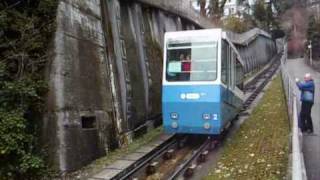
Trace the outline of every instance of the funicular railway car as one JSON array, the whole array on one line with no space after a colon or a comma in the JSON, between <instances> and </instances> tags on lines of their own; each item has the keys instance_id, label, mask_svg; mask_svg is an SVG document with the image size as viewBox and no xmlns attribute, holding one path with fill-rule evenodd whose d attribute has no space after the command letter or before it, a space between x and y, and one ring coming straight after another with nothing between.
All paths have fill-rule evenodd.
<instances>
[{"instance_id":1,"label":"funicular railway car","mask_svg":"<svg viewBox=\"0 0 320 180\"><path fill-rule=\"evenodd\" d=\"M234 45L227 37L227 33L219 29L211 29L207 30L182 31L178 32L169 32L165 34L164 49L164 57L162 97L163 125L166 133L190 134L203 134L218 135L227 127L230 122L241 110L244 96L243 89L244 65L239 53Z\"/></svg>"}]
</instances>

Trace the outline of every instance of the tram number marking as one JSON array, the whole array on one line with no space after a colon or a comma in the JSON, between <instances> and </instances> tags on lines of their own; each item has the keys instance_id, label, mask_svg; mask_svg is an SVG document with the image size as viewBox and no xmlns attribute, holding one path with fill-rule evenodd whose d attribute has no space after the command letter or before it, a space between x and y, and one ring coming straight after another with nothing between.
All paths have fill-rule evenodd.
<instances>
[{"instance_id":1,"label":"tram number marking","mask_svg":"<svg viewBox=\"0 0 320 180\"><path fill-rule=\"evenodd\" d=\"M218 120L218 115L217 114L213 114L213 120Z\"/></svg>"}]
</instances>

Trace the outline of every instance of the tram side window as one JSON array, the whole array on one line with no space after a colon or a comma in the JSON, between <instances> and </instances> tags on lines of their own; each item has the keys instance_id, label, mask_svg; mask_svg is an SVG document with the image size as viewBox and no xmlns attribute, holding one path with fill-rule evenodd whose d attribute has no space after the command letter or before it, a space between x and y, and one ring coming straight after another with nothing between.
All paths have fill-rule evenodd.
<instances>
[{"instance_id":1,"label":"tram side window","mask_svg":"<svg viewBox=\"0 0 320 180\"><path fill-rule=\"evenodd\" d=\"M239 60L237 58L236 61L236 69L235 67L236 73L236 85L239 89L243 90L243 78L244 74L243 72L243 68Z\"/></svg>"},{"instance_id":2,"label":"tram side window","mask_svg":"<svg viewBox=\"0 0 320 180\"><path fill-rule=\"evenodd\" d=\"M227 84L227 61L228 55L227 57L228 51L228 45L226 41L224 39L222 42L221 64L221 78L222 84L223 82L226 86Z\"/></svg>"}]
</instances>

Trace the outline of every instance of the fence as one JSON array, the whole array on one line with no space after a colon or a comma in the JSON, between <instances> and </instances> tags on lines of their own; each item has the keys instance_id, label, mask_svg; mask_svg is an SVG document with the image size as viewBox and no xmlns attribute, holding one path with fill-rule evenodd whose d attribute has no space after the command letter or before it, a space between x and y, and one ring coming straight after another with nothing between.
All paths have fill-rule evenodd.
<instances>
[{"instance_id":1,"label":"fence","mask_svg":"<svg viewBox=\"0 0 320 180\"><path fill-rule=\"evenodd\" d=\"M285 63L287 59L287 46L285 46L283 51L284 53L281 60L281 70L282 80L284 88L287 101L288 111L292 124L292 148L291 163L292 161L291 168L291 179L294 180L307 180L306 172L302 150L302 140L303 142L302 134L298 127L298 113L300 105L299 99L298 100L297 96L299 97L299 93L300 93L297 87L295 82L290 77L287 68L285 67Z\"/></svg>"}]
</instances>

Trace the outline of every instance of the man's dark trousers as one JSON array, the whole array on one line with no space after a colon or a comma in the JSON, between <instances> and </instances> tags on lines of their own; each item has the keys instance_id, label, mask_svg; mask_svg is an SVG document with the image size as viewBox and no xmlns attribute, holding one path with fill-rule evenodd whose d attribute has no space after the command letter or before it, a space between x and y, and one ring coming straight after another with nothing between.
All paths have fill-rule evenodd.
<instances>
[{"instance_id":1,"label":"man's dark trousers","mask_svg":"<svg viewBox=\"0 0 320 180\"><path fill-rule=\"evenodd\" d=\"M311 111L313 104L312 102L302 101L301 111L300 113L301 129L303 131L311 130L313 133L313 125L311 115Z\"/></svg>"}]
</instances>

